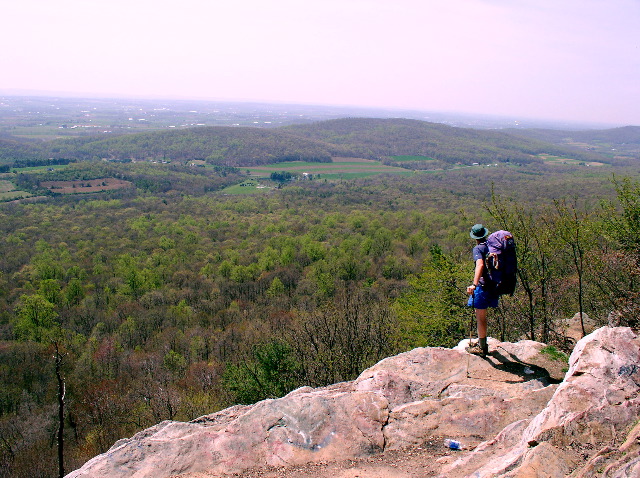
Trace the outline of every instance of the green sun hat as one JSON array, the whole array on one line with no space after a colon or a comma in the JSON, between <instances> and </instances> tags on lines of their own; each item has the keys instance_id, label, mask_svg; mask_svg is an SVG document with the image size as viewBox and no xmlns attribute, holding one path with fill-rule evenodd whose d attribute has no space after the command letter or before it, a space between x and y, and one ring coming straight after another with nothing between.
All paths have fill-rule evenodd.
<instances>
[{"instance_id":1,"label":"green sun hat","mask_svg":"<svg viewBox=\"0 0 640 478\"><path fill-rule=\"evenodd\" d=\"M475 224L471 229L470 236L471 238L476 239L482 239L488 236L490 234L489 233L488 229L481 224Z\"/></svg>"}]
</instances>

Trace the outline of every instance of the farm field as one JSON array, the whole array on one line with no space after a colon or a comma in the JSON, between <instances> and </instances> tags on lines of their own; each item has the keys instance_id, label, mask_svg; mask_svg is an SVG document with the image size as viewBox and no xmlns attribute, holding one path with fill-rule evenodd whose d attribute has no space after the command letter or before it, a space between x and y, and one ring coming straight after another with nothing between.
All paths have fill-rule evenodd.
<instances>
[{"instance_id":1,"label":"farm field","mask_svg":"<svg viewBox=\"0 0 640 478\"><path fill-rule=\"evenodd\" d=\"M4 193L13 191L16 187L10 181L4 180L0 180L0 193Z\"/></svg>"},{"instance_id":2,"label":"farm field","mask_svg":"<svg viewBox=\"0 0 640 478\"><path fill-rule=\"evenodd\" d=\"M604 166L604 163L600 162L593 161L587 162L574 159L570 158L566 158L558 156L547 154L541 154L537 156L539 156L546 164L555 165L561 164L570 165L599 166Z\"/></svg>"},{"instance_id":3,"label":"farm field","mask_svg":"<svg viewBox=\"0 0 640 478\"><path fill-rule=\"evenodd\" d=\"M401 168L384 165L377 161L358 158L351 158L335 157L332 163L306 162L293 161L243 168L243 171L248 171L251 178L246 180L239 184L225 188L221 193L233 195L241 195L265 193L277 187L277 183L270 181L270 175L275 172L288 172L300 175L307 173L312 176L312 180L338 180L362 178L380 174L409 175L415 175L416 172ZM267 181L260 183L260 178Z\"/></svg>"},{"instance_id":4,"label":"farm field","mask_svg":"<svg viewBox=\"0 0 640 478\"><path fill-rule=\"evenodd\" d=\"M20 198L25 198L31 196L31 194L24 191L16 190L15 185L11 182L7 180L0 180L0 201L7 201Z\"/></svg>"},{"instance_id":5,"label":"farm field","mask_svg":"<svg viewBox=\"0 0 640 478\"><path fill-rule=\"evenodd\" d=\"M130 182L113 178L98 178L100 179L84 180L62 181L48 181L40 183L40 186L51 190L57 193L64 194L89 193L126 188L132 185Z\"/></svg>"},{"instance_id":6,"label":"farm field","mask_svg":"<svg viewBox=\"0 0 640 478\"><path fill-rule=\"evenodd\" d=\"M300 173L307 173L315 175L320 175L321 179L332 179L366 177L370 175L384 173L410 175L414 173L405 169L391 166L387 166L378 161L356 158L352 158L334 157L332 163L304 162L285 162L246 168L252 177L267 177L274 172L284 171Z\"/></svg>"},{"instance_id":7,"label":"farm field","mask_svg":"<svg viewBox=\"0 0 640 478\"><path fill-rule=\"evenodd\" d=\"M31 166L16 168L11 168L11 172L15 173L20 172L37 172L53 170L60 170L64 169L68 167L67 165L44 165L42 166Z\"/></svg>"},{"instance_id":8,"label":"farm field","mask_svg":"<svg viewBox=\"0 0 640 478\"><path fill-rule=\"evenodd\" d=\"M398 155L394 156L391 156L391 159L395 161L402 162L406 162L411 161L415 162L420 161L434 161L434 158L426 157L428 156L405 155Z\"/></svg>"}]
</instances>

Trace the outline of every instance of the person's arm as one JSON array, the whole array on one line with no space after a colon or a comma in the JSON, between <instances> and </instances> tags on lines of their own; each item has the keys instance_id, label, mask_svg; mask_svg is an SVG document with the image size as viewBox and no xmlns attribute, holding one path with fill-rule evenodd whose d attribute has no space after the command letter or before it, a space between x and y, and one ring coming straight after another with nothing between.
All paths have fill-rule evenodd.
<instances>
[{"instance_id":1,"label":"person's arm","mask_svg":"<svg viewBox=\"0 0 640 478\"><path fill-rule=\"evenodd\" d=\"M476 260L474 273L473 284L466 288L469 295L473 293L473 292L479 283L480 279L482 276L484 268L484 259L480 258Z\"/></svg>"},{"instance_id":2,"label":"person's arm","mask_svg":"<svg viewBox=\"0 0 640 478\"><path fill-rule=\"evenodd\" d=\"M475 270L474 274L473 285L477 286L483 274L484 268L484 260L480 258L476 260Z\"/></svg>"}]
</instances>

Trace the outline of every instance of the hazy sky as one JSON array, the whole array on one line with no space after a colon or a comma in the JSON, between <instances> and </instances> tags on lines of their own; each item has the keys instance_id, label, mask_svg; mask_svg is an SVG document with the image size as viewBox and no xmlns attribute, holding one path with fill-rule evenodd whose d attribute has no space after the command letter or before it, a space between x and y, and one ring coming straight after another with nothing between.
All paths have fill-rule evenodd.
<instances>
[{"instance_id":1,"label":"hazy sky","mask_svg":"<svg viewBox=\"0 0 640 478\"><path fill-rule=\"evenodd\" d=\"M604 123L640 125L640 0L145 0L0 0L0 90L41 90L95 95L240 100L401 108L438 111L494 114L525 118L556 119Z\"/></svg>"}]
</instances>

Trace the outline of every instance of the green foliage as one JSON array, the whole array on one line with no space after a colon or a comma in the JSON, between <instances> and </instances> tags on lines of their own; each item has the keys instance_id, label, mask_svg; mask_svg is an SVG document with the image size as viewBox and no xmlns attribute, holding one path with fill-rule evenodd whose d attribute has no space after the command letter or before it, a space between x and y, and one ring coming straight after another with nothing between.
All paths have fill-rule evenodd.
<instances>
[{"instance_id":1,"label":"green foliage","mask_svg":"<svg viewBox=\"0 0 640 478\"><path fill-rule=\"evenodd\" d=\"M231 392L236 403L251 404L263 399L280 397L298 386L299 380L299 367L293 356L290 348L287 344L277 341L271 342L254 346L250 356L247 360L238 364L228 364L223 376L224 387Z\"/></svg>"},{"instance_id":2,"label":"green foliage","mask_svg":"<svg viewBox=\"0 0 640 478\"><path fill-rule=\"evenodd\" d=\"M283 182L290 181L296 178L297 174L287 171L281 171L277 172L272 172L270 176L271 181Z\"/></svg>"},{"instance_id":3,"label":"green foliage","mask_svg":"<svg viewBox=\"0 0 640 478\"><path fill-rule=\"evenodd\" d=\"M348 151L336 155L377 159L383 157L414 156L431 158L435 161L413 160L401 162L391 159L390 164L404 164L411 169L439 169L456 164L471 164L478 162L483 164L501 162L527 164L539 162L535 155L542 153L566 154L573 158L594 157L573 149L515 135L500 131L482 131L465 128L456 128L441 124L405 119L346 118L327 121L309 125L293 125L285 129L304 138L327 142Z\"/></svg>"},{"instance_id":4,"label":"green foliage","mask_svg":"<svg viewBox=\"0 0 640 478\"><path fill-rule=\"evenodd\" d=\"M49 302L54 305L60 303L62 295L61 290L60 282L56 279L45 279L40 281L39 290L39 294L43 297Z\"/></svg>"},{"instance_id":5,"label":"green foliage","mask_svg":"<svg viewBox=\"0 0 640 478\"><path fill-rule=\"evenodd\" d=\"M72 306L78 306L84 297L85 293L81 280L78 278L73 278L69 283L66 289L66 301L67 305Z\"/></svg>"},{"instance_id":6,"label":"green foliage","mask_svg":"<svg viewBox=\"0 0 640 478\"><path fill-rule=\"evenodd\" d=\"M284 285L281 280L277 276L272 280L271 284L265 293L270 297L276 297L285 293L286 290Z\"/></svg>"},{"instance_id":7,"label":"green foliage","mask_svg":"<svg viewBox=\"0 0 640 478\"><path fill-rule=\"evenodd\" d=\"M604 302L608 308L614 309L609 316L609 320L612 325L624 325L638 328L640 313L640 242L638 235L640 231L640 182L626 178L621 181L614 178L614 184L617 194L616 201L604 203L603 223L604 231L607 238L618 250L606 250L599 258L599 263L604 273L599 277L598 284L605 298Z\"/></svg>"},{"instance_id":8,"label":"green foliage","mask_svg":"<svg viewBox=\"0 0 640 478\"><path fill-rule=\"evenodd\" d=\"M203 127L128 134L106 138L102 137L88 137L55 140L44 143L4 140L0 141L0 163L21 159L12 166L107 159L127 166L134 160L186 165L204 161L218 169L189 166L203 172L209 169L222 176L228 173L237 174L231 167L243 167L291 161L331 162L333 157L349 157L375 159L388 158L385 162L410 169L436 169L449 168L457 164L471 165L475 162L483 164L504 163L528 164L541 162L537 155L544 153L569 158L583 162L600 161L621 163L621 159L611 158L611 143L629 150L628 144L635 144L638 133L632 128L622 131L611 130L598 132L561 132L559 138L542 130L528 131L517 130L513 131L478 130L415 120L399 119L347 118L274 129L265 129L249 127ZM141 189L158 192L174 185L166 180L154 181L141 176L133 180ZM598 152L579 149L566 140L567 136L582 137L577 142L591 141L598 145Z\"/></svg>"},{"instance_id":9,"label":"green foliage","mask_svg":"<svg viewBox=\"0 0 640 478\"><path fill-rule=\"evenodd\" d=\"M187 365L186 359L182 355L175 351L171 350L164 356L163 361L163 367L170 373L175 376L180 376L185 372Z\"/></svg>"},{"instance_id":10,"label":"green foliage","mask_svg":"<svg viewBox=\"0 0 640 478\"><path fill-rule=\"evenodd\" d=\"M609 213L606 218L606 223L609 237L635 256L637 262L640 264L640 183L625 177L622 181L614 180L614 184L617 192L617 206L621 213L617 213L616 206L612 203L608 203L605 207Z\"/></svg>"},{"instance_id":11,"label":"green foliage","mask_svg":"<svg viewBox=\"0 0 640 478\"><path fill-rule=\"evenodd\" d=\"M545 355L554 360L564 362L568 362L570 356L558 350L555 346L551 345L547 345L540 350L540 353Z\"/></svg>"},{"instance_id":12,"label":"green foliage","mask_svg":"<svg viewBox=\"0 0 640 478\"><path fill-rule=\"evenodd\" d=\"M577 311L577 280L570 247L554 235L553 201L569 190L612 201L611 219L622 212L606 172L556 173L536 165L520 168L468 168L402 178L382 176L356 181L300 181L294 186L256 196L229 196L215 192L222 184L237 183L243 178L230 171L224 178L210 168L138 163L116 164L101 162L69 164L66 170L28 175L67 178L101 177L146 178L159 184L169 180L172 190L134 189L76 197L55 197L42 202L0 205L0 404L11 427L27 423L25 409L41 418L43 431L53 426L47 409L53 402L56 385L47 344L50 331L64 338L69 420L76 428L67 427L72 468L126 436L165 419L189 420L235 403L236 393L246 402L283 393L299 385L322 385L351 379L382 358L415 345L452 345L467 335L472 313L463 292L472 274L468 228L474 222L504 224L484 217L492 196L487 184L493 183L513 196L499 204L519 228L516 233L533 303L533 326L528 321L528 299L523 280L513 298L504 298L501 309L490 316L490 334L519 340L532 330L541 338L545 316L551 342L561 350L561 321ZM635 264L622 244L606 240L586 243L584 277L599 277L598 287L584 287L585 311L601 322L624 301L635 301L627 285L639 283ZM23 457L51 453L27 436L17 455ZM51 320L34 319L21 297L37 298ZM583 229L599 237L601 220L591 208ZM606 276L622 280L606 282Z\"/></svg>"},{"instance_id":13,"label":"green foliage","mask_svg":"<svg viewBox=\"0 0 640 478\"><path fill-rule=\"evenodd\" d=\"M23 295L20 300L16 308L16 318L14 326L14 333L19 340L32 340L36 342L43 342L51 339L57 325L57 320L58 315L55 311L55 306L41 295L35 294L33 295Z\"/></svg>"},{"instance_id":14,"label":"green foliage","mask_svg":"<svg viewBox=\"0 0 640 478\"><path fill-rule=\"evenodd\" d=\"M465 287L469 282L473 272L472 266L465 267L453 260L451 256L443 253L440 247L433 246L422 273L409 278L409 288L393 303L402 329L402 342L405 348L424 346L444 346L449 347L457 344L467 333L473 309L466 307Z\"/></svg>"}]
</instances>

